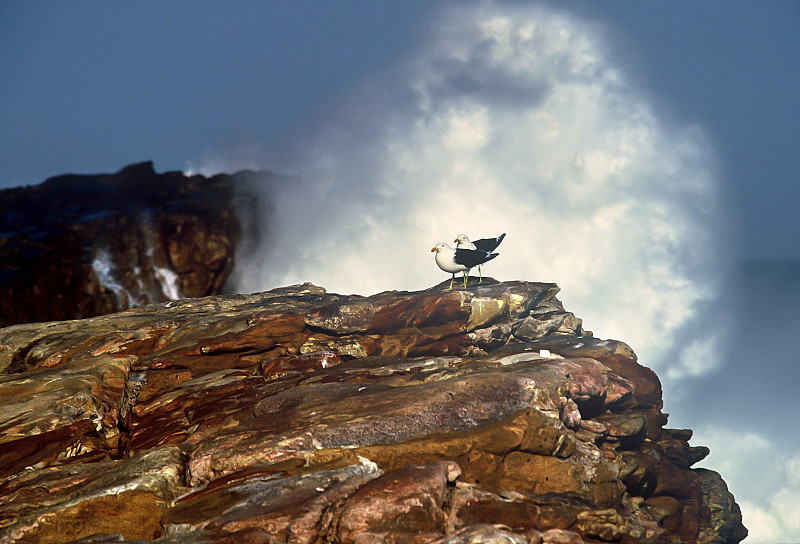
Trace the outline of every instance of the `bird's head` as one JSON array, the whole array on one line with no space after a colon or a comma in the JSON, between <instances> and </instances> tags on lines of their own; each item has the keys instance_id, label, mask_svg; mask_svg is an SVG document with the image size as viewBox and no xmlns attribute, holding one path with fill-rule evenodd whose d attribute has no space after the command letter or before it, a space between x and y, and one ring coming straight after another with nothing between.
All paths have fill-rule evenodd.
<instances>
[{"instance_id":1,"label":"bird's head","mask_svg":"<svg viewBox=\"0 0 800 544\"><path fill-rule=\"evenodd\" d=\"M469 238L464 234L460 234L455 238L454 242L459 244L462 243L470 243Z\"/></svg>"},{"instance_id":2,"label":"bird's head","mask_svg":"<svg viewBox=\"0 0 800 544\"><path fill-rule=\"evenodd\" d=\"M447 244L443 243L437 243L431 250L431 252L437 252L445 249L448 247Z\"/></svg>"}]
</instances>

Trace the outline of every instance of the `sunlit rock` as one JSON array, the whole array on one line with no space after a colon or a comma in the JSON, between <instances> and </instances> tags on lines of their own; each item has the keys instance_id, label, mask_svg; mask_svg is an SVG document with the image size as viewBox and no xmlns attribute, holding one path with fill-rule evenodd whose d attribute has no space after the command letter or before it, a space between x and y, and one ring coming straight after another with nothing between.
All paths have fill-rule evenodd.
<instances>
[{"instance_id":1,"label":"sunlit rock","mask_svg":"<svg viewBox=\"0 0 800 544\"><path fill-rule=\"evenodd\" d=\"M692 431L664 428L660 381L624 343L590 337L556 298L558 286L531 282L497 282L489 278L467 289L448 290L446 283L421 292L386 292L368 297L335 295L308 283L255 294L182 299L83 320L17 325L0 330L0 542L61 542L66 527L77 541L244 542L418 542L643 542L738 542L746 534L738 507L717 474L690 468L709 450L688 444Z\"/></svg>"}]
</instances>

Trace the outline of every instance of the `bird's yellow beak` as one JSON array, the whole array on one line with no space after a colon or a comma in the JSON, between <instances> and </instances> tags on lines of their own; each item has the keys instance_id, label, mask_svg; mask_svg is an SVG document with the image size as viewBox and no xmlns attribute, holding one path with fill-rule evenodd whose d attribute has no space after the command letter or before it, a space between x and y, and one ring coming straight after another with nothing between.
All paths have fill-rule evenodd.
<instances>
[{"instance_id":1,"label":"bird's yellow beak","mask_svg":"<svg viewBox=\"0 0 800 544\"><path fill-rule=\"evenodd\" d=\"M459 240L457 237L455 240L454 238L454 243L458 243L459 241Z\"/></svg>"},{"instance_id":2,"label":"bird's yellow beak","mask_svg":"<svg viewBox=\"0 0 800 544\"><path fill-rule=\"evenodd\" d=\"M438 251L437 250L437 249L438 248L434 247L429 251L434 252Z\"/></svg>"}]
</instances>

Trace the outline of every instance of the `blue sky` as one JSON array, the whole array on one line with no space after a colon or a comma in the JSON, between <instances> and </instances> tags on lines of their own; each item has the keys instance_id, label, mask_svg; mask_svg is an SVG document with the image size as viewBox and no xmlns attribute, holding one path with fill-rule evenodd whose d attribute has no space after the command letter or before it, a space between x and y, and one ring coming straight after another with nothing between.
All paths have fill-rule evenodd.
<instances>
[{"instance_id":1,"label":"blue sky","mask_svg":"<svg viewBox=\"0 0 800 544\"><path fill-rule=\"evenodd\" d=\"M498 278L559 282L563 302L600 336L623 339L662 377L670 425L695 428L695 444L713 447L705 466L720 470L742 504L752 543L800 539L800 475L800 436L787 430L785 414L799 414L797 338L800 331L800 265L739 268L737 262L758 259L800 262L800 1L570 1L533 3L445 2L4 2L0 3L0 187L34 184L56 174L113 172L130 163L153 159L156 169L210 172L258 168L296 175L292 186L272 186L266 197L278 203L266 229L282 236L236 265L242 292L311 280L339 293L422 288L444 279L430 260L429 246L464 231L476 237L510 233L487 273ZM329 242L348 238L347 249Z\"/></svg>"},{"instance_id":2,"label":"blue sky","mask_svg":"<svg viewBox=\"0 0 800 544\"><path fill-rule=\"evenodd\" d=\"M222 149L257 147L280 156L308 131L355 86L419 45L439 4L424 2L274 2L211 3L3 2L0 7L0 186L34 184L59 173L113 171L132 161L153 159L158 170L184 169L186 162ZM727 197L732 205L736 244L746 257L775 259L800 258L800 128L800 2L771 0L719 2L680 1L552 2L584 18L604 24L621 63L664 108L680 118L695 120L711 133L720 154Z\"/></svg>"}]
</instances>

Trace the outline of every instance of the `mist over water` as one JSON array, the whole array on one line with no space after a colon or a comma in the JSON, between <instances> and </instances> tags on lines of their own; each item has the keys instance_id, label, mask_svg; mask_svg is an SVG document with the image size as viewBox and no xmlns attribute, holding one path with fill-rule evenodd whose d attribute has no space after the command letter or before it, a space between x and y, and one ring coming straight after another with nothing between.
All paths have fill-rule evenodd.
<instances>
[{"instance_id":1,"label":"mist over water","mask_svg":"<svg viewBox=\"0 0 800 544\"><path fill-rule=\"evenodd\" d=\"M644 93L631 86L605 50L601 29L554 10L535 6L484 5L446 9L432 26L428 39L402 64L368 82L305 144L295 163L285 167L298 177L267 195L274 205L261 248L240 259L237 288L244 293L309 280L334 292L370 294L387 289L424 289L447 278L435 265L429 248L462 232L476 238L508 233L497 258L485 267L485 274L502 280L557 281L566 307L584 319L585 326L599 336L625 339L648 365L659 367L670 352L670 367L676 378L717 364L710 360L690 361L674 349L716 294L716 203L715 158L700 128L690 125L673 126L649 104ZM687 354L714 358L707 340L687 339Z\"/></svg>"}]
</instances>

